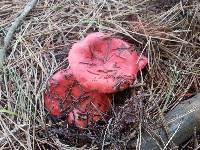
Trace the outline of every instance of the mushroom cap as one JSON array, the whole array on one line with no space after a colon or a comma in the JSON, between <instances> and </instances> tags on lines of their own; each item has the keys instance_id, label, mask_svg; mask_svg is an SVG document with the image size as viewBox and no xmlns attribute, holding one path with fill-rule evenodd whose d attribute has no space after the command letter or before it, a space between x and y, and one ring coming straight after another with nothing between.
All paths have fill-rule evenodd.
<instances>
[{"instance_id":1,"label":"mushroom cap","mask_svg":"<svg viewBox=\"0 0 200 150\"><path fill-rule=\"evenodd\" d=\"M108 96L104 94L92 93L91 96L92 97L91 99L87 99L81 102L79 107L75 108L73 111L68 114L67 119L68 123L72 125L73 124L80 128L86 128L88 124L95 123L100 120L105 120L109 117L108 116L107 114L111 106L111 100ZM103 102L102 100L103 98Z\"/></svg>"},{"instance_id":2,"label":"mushroom cap","mask_svg":"<svg viewBox=\"0 0 200 150\"><path fill-rule=\"evenodd\" d=\"M72 74L70 69L65 69L57 72L49 79L47 89L44 94L44 103L45 107L49 112L52 115L56 117L63 116L61 115L66 115L71 116L71 121L69 118L69 124L72 124L74 120L76 127L85 127L92 122L96 122L104 117L106 112L108 112L110 107L111 99L109 95L101 93L97 93L93 91L88 91L81 86L75 79ZM80 114L87 114L87 122L83 119L78 119L80 118ZM72 114L74 115L75 113L75 117L72 118ZM101 115L99 115L103 112L105 114Z\"/></svg>"},{"instance_id":3,"label":"mushroom cap","mask_svg":"<svg viewBox=\"0 0 200 150\"><path fill-rule=\"evenodd\" d=\"M138 55L136 51L126 42L122 40L117 38L113 38L103 33L96 32L90 34L84 39L74 44L69 52L68 58L73 74L80 84L89 90L96 90L101 93L112 93L123 90L130 86L133 83L138 71L145 67L148 61L146 57Z\"/></svg>"},{"instance_id":4,"label":"mushroom cap","mask_svg":"<svg viewBox=\"0 0 200 150\"><path fill-rule=\"evenodd\" d=\"M90 94L90 97L92 98L84 100L80 102L80 105L79 110L82 112L87 112L89 121L94 123L95 122L100 121L98 120L102 119L106 120L107 116L107 114L106 114L109 110L111 106L111 97L109 95L102 93L96 93L94 92Z\"/></svg>"},{"instance_id":5,"label":"mushroom cap","mask_svg":"<svg viewBox=\"0 0 200 150\"><path fill-rule=\"evenodd\" d=\"M65 69L57 72L48 80L47 88L44 94L44 105L51 115L58 117L62 115L68 110L72 109L72 106L76 104L74 103L77 103L79 99L84 93L85 92L79 84L72 75L71 70L69 69Z\"/></svg>"}]
</instances>

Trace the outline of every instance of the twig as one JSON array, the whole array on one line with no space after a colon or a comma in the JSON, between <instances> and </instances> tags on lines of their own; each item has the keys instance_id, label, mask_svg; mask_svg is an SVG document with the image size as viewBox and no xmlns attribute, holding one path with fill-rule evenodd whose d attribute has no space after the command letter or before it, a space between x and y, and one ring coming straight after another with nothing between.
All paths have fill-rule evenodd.
<instances>
[{"instance_id":1,"label":"twig","mask_svg":"<svg viewBox=\"0 0 200 150\"><path fill-rule=\"evenodd\" d=\"M22 12L19 17L16 18L12 25L9 29L5 38L3 39L5 40L0 39L0 101L1 99L2 84L3 76L2 78L3 70L3 64L5 57L6 51L8 48L11 40L15 31L19 25L24 19L36 4L38 0L32 0L30 1L29 1ZM0 145L6 141L6 137L0 137ZM16 128L11 131L12 135L13 134L17 132L19 128ZM3 42L4 40L4 44Z\"/></svg>"},{"instance_id":2,"label":"twig","mask_svg":"<svg viewBox=\"0 0 200 150\"><path fill-rule=\"evenodd\" d=\"M8 49L9 45L15 31L19 25L24 19L36 4L38 0L30 0L27 4L22 12L15 20L12 24L12 25L9 29L5 38L4 39L4 43L3 48L0 48L0 66L1 68L5 57L6 50Z\"/></svg>"},{"instance_id":3,"label":"twig","mask_svg":"<svg viewBox=\"0 0 200 150\"><path fill-rule=\"evenodd\" d=\"M2 71L3 65L3 58L0 53L0 100L1 101L2 90L2 86L3 82L2 84L3 79L2 75L3 73L3 69ZM2 42L3 44L2 40L3 41L0 37L0 51L1 53L1 50L3 49L3 45Z\"/></svg>"},{"instance_id":4,"label":"twig","mask_svg":"<svg viewBox=\"0 0 200 150\"><path fill-rule=\"evenodd\" d=\"M200 145L199 145L193 150L199 150L200 149Z\"/></svg>"},{"instance_id":5,"label":"twig","mask_svg":"<svg viewBox=\"0 0 200 150\"><path fill-rule=\"evenodd\" d=\"M13 130L9 131L8 129L8 133L4 136L0 136L0 146L4 144L7 140L8 136L12 136L18 132L19 130L20 132L20 128L21 129L28 126L29 125L23 125L19 126L16 126Z\"/></svg>"},{"instance_id":6,"label":"twig","mask_svg":"<svg viewBox=\"0 0 200 150\"><path fill-rule=\"evenodd\" d=\"M111 118L108 123L107 127L104 134L102 146L101 150L104 150L105 143L106 135L109 129L110 125L112 122L112 118Z\"/></svg>"},{"instance_id":7,"label":"twig","mask_svg":"<svg viewBox=\"0 0 200 150\"><path fill-rule=\"evenodd\" d=\"M12 25L9 29L4 40L0 39L0 100L1 98L1 91L3 76L2 78L3 70L3 64L5 57L6 52L9 46L11 40L15 31L19 25L24 19L36 4L38 0L30 0L27 4L24 9L21 13L15 20L12 24Z\"/></svg>"}]
</instances>

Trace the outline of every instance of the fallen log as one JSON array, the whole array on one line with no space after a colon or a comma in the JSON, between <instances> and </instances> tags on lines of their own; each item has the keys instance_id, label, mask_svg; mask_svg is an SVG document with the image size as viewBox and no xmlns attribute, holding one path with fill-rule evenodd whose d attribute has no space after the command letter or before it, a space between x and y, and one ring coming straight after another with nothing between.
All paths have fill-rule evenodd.
<instances>
[{"instance_id":1,"label":"fallen log","mask_svg":"<svg viewBox=\"0 0 200 150\"><path fill-rule=\"evenodd\" d=\"M141 134L141 141L139 145L137 143L136 145L137 141L136 139L132 139L128 142L127 147L127 149L131 149L135 148L139 146L141 150L150 150L165 149L169 146L170 142L172 142L176 145L178 146L189 139L193 134L195 129L196 129L196 131L200 130L200 93L195 96L189 99L184 101L179 104L172 110L165 115L166 122L169 129L169 133L170 137L167 138L166 132L163 128L159 128L157 129L152 133L146 131ZM159 141L157 137L161 137L160 138Z\"/></svg>"}]
</instances>

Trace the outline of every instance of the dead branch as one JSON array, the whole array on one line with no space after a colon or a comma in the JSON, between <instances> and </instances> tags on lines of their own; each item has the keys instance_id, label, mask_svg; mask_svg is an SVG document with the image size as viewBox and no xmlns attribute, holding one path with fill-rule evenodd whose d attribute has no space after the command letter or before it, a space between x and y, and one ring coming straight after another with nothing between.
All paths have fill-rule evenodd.
<instances>
[{"instance_id":1,"label":"dead branch","mask_svg":"<svg viewBox=\"0 0 200 150\"><path fill-rule=\"evenodd\" d=\"M2 72L3 64L5 57L6 51L8 48L11 40L15 31L19 25L29 13L33 8L36 4L38 0L30 0L27 4L24 9L21 13L15 20L12 24L7 33L5 38L3 39L5 40L0 39L0 100L1 98L1 90L3 77L2 76Z\"/></svg>"},{"instance_id":2,"label":"dead branch","mask_svg":"<svg viewBox=\"0 0 200 150\"><path fill-rule=\"evenodd\" d=\"M19 126L20 125L16 126L13 130L9 131L8 132L6 135L2 136L0 136L0 145L6 144L4 143L6 142L8 137L10 136L14 136L16 133L20 131L20 129L25 128L23 127L27 127L27 125L23 125Z\"/></svg>"},{"instance_id":3,"label":"dead branch","mask_svg":"<svg viewBox=\"0 0 200 150\"><path fill-rule=\"evenodd\" d=\"M9 29L5 38L4 39L4 43L3 48L0 48L0 66L1 68L5 57L6 50L8 49L9 45L15 31L19 25L29 13L33 8L36 4L38 0L30 0L27 4L24 9L21 13L15 20L12 24L12 25Z\"/></svg>"}]
</instances>

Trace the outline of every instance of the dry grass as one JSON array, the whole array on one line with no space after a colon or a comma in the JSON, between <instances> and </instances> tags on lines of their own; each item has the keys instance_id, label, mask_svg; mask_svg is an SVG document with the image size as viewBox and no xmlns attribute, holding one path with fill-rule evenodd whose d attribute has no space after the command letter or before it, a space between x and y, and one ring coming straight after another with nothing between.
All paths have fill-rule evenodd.
<instances>
[{"instance_id":1,"label":"dry grass","mask_svg":"<svg viewBox=\"0 0 200 150\"><path fill-rule=\"evenodd\" d=\"M136 51L141 52L149 58L149 64L146 70L140 73L135 87L131 88L128 92L131 96L123 96L124 92L119 98L114 97L115 102L120 99L127 99L125 103L121 107L113 106L112 116L108 124L98 128L98 132L92 129L88 137L94 137L90 149L95 149L96 145L100 145L104 148L120 148L125 146L130 137L140 137L140 133L142 129L152 130L159 126L165 125L165 121L163 121L163 115L188 96L199 92L200 52L200 31L199 27L200 23L200 18L199 3L196 1L184 1L182 4L179 0L166 3L162 0L147 1L139 0L126 0L122 1L112 0L107 1L103 0L99 1L95 0L80 0L76 1L68 0L63 1L47 0L38 2L36 7L21 25L16 32L9 50L3 71L4 77L2 96L3 98L0 102L0 141L1 149L76 149L59 140L59 136L49 134L49 129L53 126L51 121L46 118L46 113L43 106L42 94L49 76L56 70L67 65L67 53L72 44L78 40L84 37L87 33L95 31L109 32L121 37L131 43L136 45ZM0 2L0 36L4 37L12 22L23 8L26 3L25 0L8 1L4 0ZM122 110L129 110L126 106L132 106L136 109L128 113L139 112L135 114L135 118L125 122L127 114ZM101 135L98 140L98 133ZM124 118L122 122L118 121ZM136 102L136 106L132 102Z\"/></svg>"}]
</instances>

